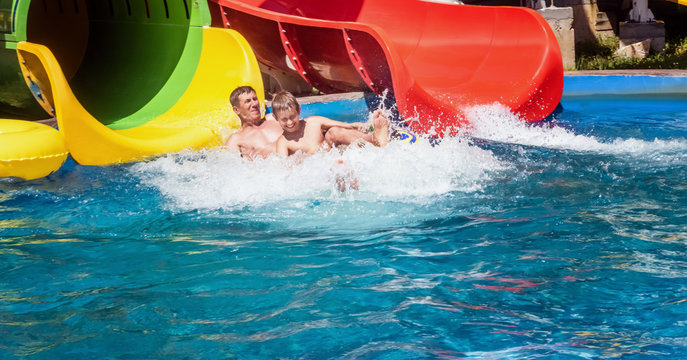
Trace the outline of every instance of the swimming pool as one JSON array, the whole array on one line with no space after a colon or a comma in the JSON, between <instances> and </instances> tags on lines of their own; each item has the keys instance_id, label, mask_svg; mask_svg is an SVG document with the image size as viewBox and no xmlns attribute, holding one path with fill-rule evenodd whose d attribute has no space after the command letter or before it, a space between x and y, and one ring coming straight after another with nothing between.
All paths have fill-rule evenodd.
<instances>
[{"instance_id":1,"label":"swimming pool","mask_svg":"<svg viewBox=\"0 0 687 360\"><path fill-rule=\"evenodd\" d=\"M563 110L548 121L528 126L497 105L472 109L468 114L476 126L469 137L443 140L437 147L425 142L317 154L298 164L272 159L251 163L220 150L179 153L143 163L104 167L80 166L70 162L53 176L29 182L0 180L0 357L36 359L73 358L265 359L278 358L415 359L419 358L532 359L675 359L687 356L687 98L684 94L601 96L579 94L562 99ZM320 112L325 106L349 121L363 115L354 103L306 106L303 111ZM336 190L336 176L357 177L361 189L342 193ZM340 156L345 165L333 165Z\"/></svg>"}]
</instances>

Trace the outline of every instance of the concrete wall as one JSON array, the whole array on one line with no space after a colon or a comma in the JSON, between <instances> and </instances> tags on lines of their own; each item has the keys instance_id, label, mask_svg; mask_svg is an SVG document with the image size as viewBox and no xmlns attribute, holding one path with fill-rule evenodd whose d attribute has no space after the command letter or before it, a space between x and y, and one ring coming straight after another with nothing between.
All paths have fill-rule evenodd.
<instances>
[{"instance_id":1,"label":"concrete wall","mask_svg":"<svg viewBox=\"0 0 687 360\"><path fill-rule=\"evenodd\" d=\"M599 12L597 5L596 0L555 0L554 5L560 7L571 7L573 11L573 27L575 31L575 41L576 43L597 41L598 36L610 36L614 35L611 24L605 14Z\"/></svg>"},{"instance_id":2,"label":"concrete wall","mask_svg":"<svg viewBox=\"0 0 687 360\"><path fill-rule=\"evenodd\" d=\"M538 11L547 21L553 30L561 50L564 69L570 70L575 68L575 42L576 31L574 28L574 21L573 17L574 11L572 7L556 7L554 8L547 8L539 10Z\"/></svg>"}]
</instances>

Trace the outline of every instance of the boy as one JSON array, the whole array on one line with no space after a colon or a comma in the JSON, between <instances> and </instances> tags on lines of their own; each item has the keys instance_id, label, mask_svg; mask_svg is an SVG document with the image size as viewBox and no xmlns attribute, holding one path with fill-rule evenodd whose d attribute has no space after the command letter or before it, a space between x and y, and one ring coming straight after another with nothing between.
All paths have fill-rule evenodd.
<instances>
[{"instance_id":1,"label":"boy","mask_svg":"<svg viewBox=\"0 0 687 360\"><path fill-rule=\"evenodd\" d=\"M320 116L311 116L305 119L300 119L300 106L294 96L286 91L281 91L274 96L272 103L273 114L282 129L289 155L301 150L304 154L312 154L322 148L325 143L329 146L348 145L361 141L365 141L381 147L386 146L389 141L389 122L381 110L374 111L373 120L374 131L370 133L364 132L368 126L364 123L347 123L333 120Z\"/></svg>"}]
</instances>

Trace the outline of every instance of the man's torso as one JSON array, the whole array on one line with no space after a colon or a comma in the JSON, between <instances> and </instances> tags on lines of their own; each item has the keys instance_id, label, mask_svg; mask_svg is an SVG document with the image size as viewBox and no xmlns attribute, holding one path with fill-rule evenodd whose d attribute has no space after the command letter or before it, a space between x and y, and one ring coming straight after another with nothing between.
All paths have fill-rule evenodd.
<instances>
[{"instance_id":1,"label":"man's torso","mask_svg":"<svg viewBox=\"0 0 687 360\"><path fill-rule=\"evenodd\" d=\"M258 155L265 157L277 151L277 141L282 134L282 130L278 123L274 120L266 119L260 126L251 126L243 128L235 135L240 135L240 139L238 145L242 155L247 156L253 156Z\"/></svg>"}]
</instances>

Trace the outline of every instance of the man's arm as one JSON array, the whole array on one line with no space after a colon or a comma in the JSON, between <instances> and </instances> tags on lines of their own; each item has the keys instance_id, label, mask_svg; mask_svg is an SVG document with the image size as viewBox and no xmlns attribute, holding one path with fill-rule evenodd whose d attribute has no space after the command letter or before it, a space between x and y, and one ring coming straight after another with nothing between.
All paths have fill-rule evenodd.
<instances>
[{"instance_id":1,"label":"man's arm","mask_svg":"<svg viewBox=\"0 0 687 360\"><path fill-rule=\"evenodd\" d=\"M234 151L239 151L240 153L240 146L239 148L240 142L240 135L237 133L233 133L228 139L225 145L231 150Z\"/></svg>"},{"instance_id":2,"label":"man's arm","mask_svg":"<svg viewBox=\"0 0 687 360\"><path fill-rule=\"evenodd\" d=\"M320 128L325 131L333 127L340 127L340 128L356 130L361 131L366 131L366 124L361 122L351 123L343 122L330 119L325 117L319 116L313 116L308 119L309 121L315 120L320 123Z\"/></svg>"}]
</instances>

